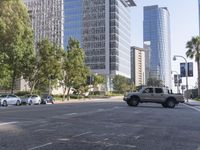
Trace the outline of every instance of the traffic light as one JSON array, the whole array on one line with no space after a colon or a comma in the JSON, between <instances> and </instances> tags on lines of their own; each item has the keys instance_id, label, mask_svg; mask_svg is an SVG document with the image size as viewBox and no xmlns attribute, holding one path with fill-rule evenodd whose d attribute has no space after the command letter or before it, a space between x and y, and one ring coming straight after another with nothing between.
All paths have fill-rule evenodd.
<instances>
[{"instance_id":1,"label":"traffic light","mask_svg":"<svg viewBox=\"0 0 200 150\"><path fill-rule=\"evenodd\" d=\"M88 85L92 85L94 82L94 76L87 76L87 83Z\"/></svg>"}]
</instances>

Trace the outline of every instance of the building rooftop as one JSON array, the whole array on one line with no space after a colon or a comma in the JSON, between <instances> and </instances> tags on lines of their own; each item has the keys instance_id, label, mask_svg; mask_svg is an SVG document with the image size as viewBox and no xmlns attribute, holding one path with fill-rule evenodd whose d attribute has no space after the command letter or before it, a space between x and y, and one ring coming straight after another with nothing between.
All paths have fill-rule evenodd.
<instances>
[{"instance_id":1,"label":"building rooftop","mask_svg":"<svg viewBox=\"0 0 200 150\"><path fill-rule=\"evenodd\" d=\"M128 7L136 6L136 2L135 4L134 0L121 0L122 4L123 2L125 6Z\"/></svg>"}]
</instances>

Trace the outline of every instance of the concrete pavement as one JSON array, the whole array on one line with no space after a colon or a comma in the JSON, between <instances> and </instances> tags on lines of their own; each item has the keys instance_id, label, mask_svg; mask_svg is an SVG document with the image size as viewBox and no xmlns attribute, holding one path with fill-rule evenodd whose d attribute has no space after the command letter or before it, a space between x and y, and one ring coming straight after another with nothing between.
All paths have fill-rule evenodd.
<instances>
[{"instance_id":1,"label":"concrete pavement","mask_svg":"<svg viewBox=\"0 0 200 150\"><path fill-rule=\"evenodd\" d=\"M186 99L185 101L185 104L192 106L200 106L200 101L192 100L193 99L188 99L188 103Z\"/></svg>"},{"instance_id":2,"label":"concrete pavement","mask_svg":"<svg viewBox=\"0 0 200 150\"><path fill-rule=\"evenodd\" d=\"M141 104L137 107L128 107L126 103L119 99L103 99L80 102L72 103L49 105L10 107L0 107L0 150L198 150L200 147L200 132L199 128L200 122L200 112L191 108L192 106L181 104L173 109L164 108L159 104Z\"/></svg>"}]
</instances>

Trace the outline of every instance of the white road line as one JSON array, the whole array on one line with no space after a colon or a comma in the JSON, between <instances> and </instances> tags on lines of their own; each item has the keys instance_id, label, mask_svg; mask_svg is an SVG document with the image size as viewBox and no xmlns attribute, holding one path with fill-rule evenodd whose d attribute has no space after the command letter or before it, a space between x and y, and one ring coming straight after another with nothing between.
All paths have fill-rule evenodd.
<instances>
[{"instance_id":1,"label":"white road line","mask_svg":"<svg viewBox=\"0 0 200 150\"><path fill-rule=\"evenodd\" d=\"M17 122L7 122L3 123L0 123L0 126L9 125L19 123Z\"/></svg>"},{"instance_id":2,"label":"white road line","mask_svg":"<svg viewBox=\"0 0 200 150\"><path fill-rule=\"evenodd\" d=\"M130 145L118 144L105 142L97 141L93 142L91 141L81 140L80 142L86 143L89 144L101 144L106 146L107 147L120 146L121 147L132 148L132 149L137 147L134 145Z\"/></svg>"},{"instance_id":3,"label":"white road line","mask_svg":"<svg viewBox=\"0 0 200 150\"><path fill-rule=\"evenodd\" d=\"M91 134L93 132L87 132L83 133L73 136L73 138L79 137L87 134Z\"/></svg>"},{"instance_id":4,"label":"white road line","mask_svg":"<svg viewBox=\"0 0 200 150\"><path fill-rule=\"evenodd\" d=\"M70 141L70 139L66 138L61 138L63 139L58 139L58 141Z\"/></svg>"},{"instance_id":5,"label":"white road line","mask_svg":"<svg viewBox=\"0 0 200 150\"><path fill-rule=\"evenodd\" d=\"M79 114L77 113L71 113L67 114L65 114L63 115L69 116Z\"/></svg>"},{"instance_id":6,"label":"white road line","mask_svg":"<svg viewBox=\"0 0 200 150\"><path fill-rule=\"evenodd\" d=\"M50 141L49 143L47 143L43 145L38 146L28 149L29 150L33 150L38 149L49 145L53 145L52 144Z\"/></svg>"},{"instance_id":7,"label":"white road line","mask_svg":"<svg viewBox=\"0 0 200 150\"><path fill-rule=\"evenodd\" d=\"M190 106L186 104L182 104L190 108L200 112L200 109L193 106Z\"/></svg>"}]
</instances>

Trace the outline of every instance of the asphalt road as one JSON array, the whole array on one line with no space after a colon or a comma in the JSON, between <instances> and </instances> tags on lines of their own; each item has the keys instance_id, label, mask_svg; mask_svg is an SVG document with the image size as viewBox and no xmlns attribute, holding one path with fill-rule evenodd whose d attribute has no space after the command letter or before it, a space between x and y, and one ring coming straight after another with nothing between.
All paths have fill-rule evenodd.
<instances>
[{"instance_id":1,"label":"asphalt road","mask_svg":"<svg viewBox=\"0 0 200 150\"><path fill-rule=\"evenodd\" d=\"M19 106L21 107L12 106L5 108L0 106L0 150L200 150L200 108L191 107L183 104L181 104L174 109L163 108L158 104L142 104L137 107L128 107L125 102L118 100L102 100L102 101L78 103L32 106Z\"/></svg>"}]
</instances>

